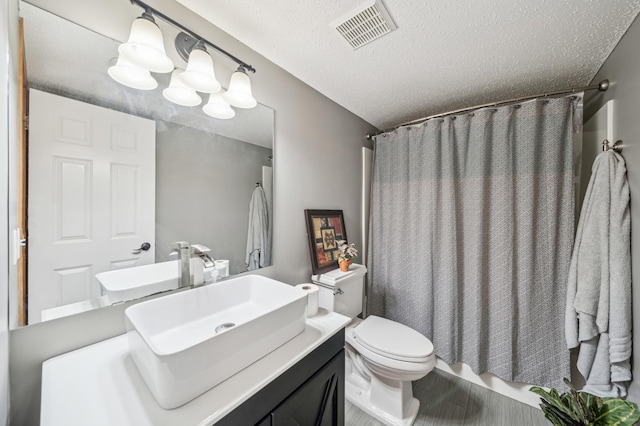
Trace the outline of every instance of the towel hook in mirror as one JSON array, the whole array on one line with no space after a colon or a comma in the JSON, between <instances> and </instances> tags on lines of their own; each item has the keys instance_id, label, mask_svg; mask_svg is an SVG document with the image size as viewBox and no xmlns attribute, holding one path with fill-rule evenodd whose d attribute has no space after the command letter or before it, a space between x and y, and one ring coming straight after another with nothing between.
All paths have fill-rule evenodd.
<instances>
[{"instance_id":1,"label":"towel hook in mirror","mask_svg":"<svg viewBox=\"0 0 640 426\"><path fill-rule=\"evenodd\" d=\"M612 150L617 153L619 154L622 152L623 148L622 140L617 141L611 146L609 141L606 138L602 143L603 147L603 151L607 151Z\"/></svg>"}]
</instances>

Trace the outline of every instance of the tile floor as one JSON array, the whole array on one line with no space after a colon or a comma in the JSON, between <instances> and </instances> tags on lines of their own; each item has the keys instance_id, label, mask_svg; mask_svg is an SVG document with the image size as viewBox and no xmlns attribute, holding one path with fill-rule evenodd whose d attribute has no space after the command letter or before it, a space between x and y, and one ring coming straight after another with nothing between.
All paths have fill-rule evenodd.
<instances>
[{"instance_id":1,"label":"tile floor","mask_svg":"<svg viewBox=\"0 0 640 426\"><path fill-rule=\"evenodd\" d=\"M545 418L542 411L436 369L414 384L414 395L421 403L420 410L413 426L487 425L496 426L547 426L552 425ZM345 409L345 425L350 426L383 426L383 424L375 420L347 401Z\"/></svg>"}]
</instances>

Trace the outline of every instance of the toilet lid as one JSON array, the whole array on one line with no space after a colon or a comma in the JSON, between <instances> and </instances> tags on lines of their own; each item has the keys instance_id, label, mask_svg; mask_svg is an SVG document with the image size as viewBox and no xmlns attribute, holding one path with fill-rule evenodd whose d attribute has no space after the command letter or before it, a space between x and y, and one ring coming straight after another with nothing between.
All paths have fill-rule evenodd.
<instances>
[{"instance_id":1,"label":"toilet lid","mask_svg":"<svg viewBox=\"0 0 640 426\"><path fill-rule=\"evenodd\" d=\"M354 336L358 342L368 349L383 356L394 359L411 362L426 362L433 354L434 347L430 340L415 330L402 324L383 318L375 316L369 316L353 329Z\"/></svg>"}]
</instances>

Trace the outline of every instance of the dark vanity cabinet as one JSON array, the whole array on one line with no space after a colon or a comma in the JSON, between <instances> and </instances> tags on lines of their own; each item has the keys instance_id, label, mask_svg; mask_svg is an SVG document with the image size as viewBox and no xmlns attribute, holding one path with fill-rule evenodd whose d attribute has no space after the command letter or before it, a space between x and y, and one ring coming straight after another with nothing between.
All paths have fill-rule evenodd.
<instances>
[{"instance_id":1,"label":"dark vanity cabinet","mask_svg":"<svg viewBox=\"0 0 640 426\"><path fill-rule=\"evenodd\" d=\"M271 423L263 423L267 425L314 425L323 426L342 425L344 421L343 407L344 403L344 385L343 381L344 373L344 349L335 357L277 407L270 415Z\"/></svg>"},{"instance_id":2,"label":"dark vanity cabinet","mask_svg":"<svg viewBox=\"0 0 640 426\"><path fill-rule=\"evenodd\" d=\"M286 426L290 425L313 426L344 426L344 397L345 379L344 328L328 340L218 422L217 425L231 425Z\"/></svg>"}]
</instances>

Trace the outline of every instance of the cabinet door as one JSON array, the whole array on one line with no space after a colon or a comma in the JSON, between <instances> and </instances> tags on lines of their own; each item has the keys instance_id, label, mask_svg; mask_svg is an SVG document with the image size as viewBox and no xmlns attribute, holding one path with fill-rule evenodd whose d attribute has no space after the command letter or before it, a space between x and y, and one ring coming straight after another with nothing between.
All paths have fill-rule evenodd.
<instances>
[{"instance_id":1,"label":"cabinet door","mask_svg":"<svg viewBox=\"0 0 640 426\"><path fill-rule=\"evenodd\" d=\"M267 415L266 417L262 419L259 423L256 424L256 426L272 426L271 419L271 415Z\"/></svg>"},{"instance_id":2,"label":"cabinet door","mask_svg":"<svg viewBox=\"0 0 640 426\"><path fill-rule=\"evenodd\" d=\"M272 426L344 426L344 349L337 355L274 410L272 414Z\"/></svg>"}]
</instances>

